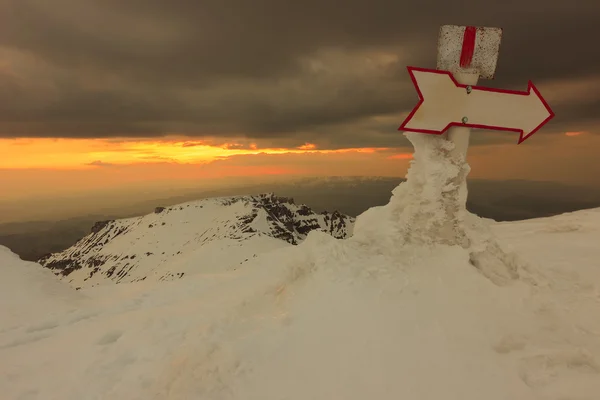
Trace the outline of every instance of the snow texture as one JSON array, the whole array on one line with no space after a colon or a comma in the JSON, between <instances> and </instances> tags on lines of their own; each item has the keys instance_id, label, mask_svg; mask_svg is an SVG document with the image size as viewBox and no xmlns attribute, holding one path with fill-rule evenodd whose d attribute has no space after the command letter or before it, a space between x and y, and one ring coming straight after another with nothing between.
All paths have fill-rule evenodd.
<instances>
[{"instance_id":1,"label":"snow texture","mask_svg":"<svg viewBox=\"0 0 600 400\"><path fill-rule=\"evenodd\" d=\"M274 248L264 242L254 242L256 255L238 270L213 268L210 273L192 274L170 282L153 280L72 290L43 269L20 261L4 248L0 254L2 304L15 296L11 308L0 307L0 388L3 399L145 399L210 399L303 400L307 399L516 400L596 400L600 388L600 209L582 211L549 218L507 223L484 220L459 208L448 211L445 196L464 196L464 188L448 185L464 166L445 164L444 147L435 136L410 136L417 150L407 181L396 188L388 205L369 210L357 218L353 236L342 241L315 229L299 245ZM181 261L181 266L201 263L202 253L190 252ZM225 267L235 257L226 246L216 259ZM450 211L457 219L445 226L444 213Z\"/></svg>"}]
</instances>

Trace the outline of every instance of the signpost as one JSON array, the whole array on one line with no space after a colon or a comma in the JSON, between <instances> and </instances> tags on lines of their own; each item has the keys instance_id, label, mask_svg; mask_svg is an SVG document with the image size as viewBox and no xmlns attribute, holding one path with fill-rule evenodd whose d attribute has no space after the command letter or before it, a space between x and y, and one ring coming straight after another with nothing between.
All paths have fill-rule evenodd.
<instances>
[{"instance_id":1,"label":"signpost","mask_svg":"<svg viewBox=\"0 0 600 400\"><path fill-rule=\"evenodd\" d=\"M528 90L523 92L488 88L476 86L478 78L493 79L495 72L502 33L500 28L446 25L441 27L438 42L438 51L437 70L408 67L409 72L419 96L419 102L402 124L399 130L442 135L447 132L447 139L455 144L453 154L466 158L471 128L512 131L520 133L519 142L520 144L553 118L554 114L533 83L529 82Z\"/></svg>"},{"instance_id":2,"label":"signpost","mask_svg":"<svg viewBox=\"0 0 600 400\"><path fill-rule=\"evenodd\" d=\"M496 28L446 25L441 27L438 42L437 70L412 67L407 67L419 98L418 103L400 126L399 130L438 135L439 139L451 141L454 146L437 146L441 142L433 143L433 148L442 149L448 171L453 171L444 182L428 190L439 191L439 202L445 210L445 219L438 233L444 242L469 246L469 239L461 224L466 211L466 176L469 170L466 159L471 128L519 132L520 144L553 118L554 114L533 83L529 82L527 91L518 91L494 89L477 86L478 79L494 79L502 33L502 29Z\"/></svg>"},{"instance_id":3,"label":"signpost","mask_svg":"<svg viewBox=\"0 0 600 400\"><path fill-rule=\"evenodd\" d=\"M496 89L460 84L450 72L408 67L409 72L418 93L420 100L417 105L403 123L401 130L433 134L441 134L456 126L471 128L512 131L520 133L519 144L528 138L552 118L554 114L535 86L530 80L527 92Z\"/></svg>"}]
</instances>

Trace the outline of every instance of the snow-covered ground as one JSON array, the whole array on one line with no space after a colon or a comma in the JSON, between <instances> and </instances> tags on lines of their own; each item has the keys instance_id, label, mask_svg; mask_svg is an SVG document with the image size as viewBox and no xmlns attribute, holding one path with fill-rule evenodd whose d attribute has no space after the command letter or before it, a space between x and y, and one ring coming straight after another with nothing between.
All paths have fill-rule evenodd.
<instances>
[{"instance_id":1,"label":"snow-covered ground","mask_svg":"<svg viewBox=\"0 0 600 400\"><path fill-rule=\"evenodd\" d=\"M462 216L469 245L444 245L427 240L435 229L426 221L435 220L438 194L419 178L424 171L414 167L407 182L398 186L388 206L371 209L357 219L352 238L341 240L313 230L302 244L263 252L240 269L198 274L167 282L150 281L86 288L76 291L32 263L23 263L3 248L0 254L0 398L5 399L83 400L88 399L209 399L304 400L308 399L513 400L598 400L600 391L600 209L581 211L556 217L511 223L497 223L467 214ZM416 153L417 161L432 156L433 152ZM452 169L442 168L426 173L443 175Z\"/></svg>"},{"instance_id":2,"label":"snow-covered ground","mask_svg":"<svg viewBox=\"0 0 600 400\"><path fill-rule=\"evenodd\" d=\"M504 286L497 286L471 266L463 249L447 247L414 249L402 260L370 252L320 233L311 234L307 242L254 261L255 267L226 273L190 277L172 282L141 282L75 291L36 264L23 262L4 249L1 254L0 385L3 399L344 399L597 399L600 392L600 210L589 210L552 218L494 225L494 233L516 248L532 266L527 278Z\"/></svg>"}]
</instances>

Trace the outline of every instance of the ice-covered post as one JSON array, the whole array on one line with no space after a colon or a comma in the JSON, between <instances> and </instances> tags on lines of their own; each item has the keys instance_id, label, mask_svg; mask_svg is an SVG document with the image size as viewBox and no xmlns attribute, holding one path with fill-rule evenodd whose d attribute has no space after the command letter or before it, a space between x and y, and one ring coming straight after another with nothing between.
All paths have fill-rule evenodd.
<instances>
[{"instance_id":1,"label":"ice-covered post","mask_svg":"<svg viewBox=\"0 0 600 400\"><path fill-rule=\"evenodd\" d=\"M467 86L466 91L470 92L470 87L476 85L480 77L487 79L493 79L495 73L502 33L501 28L487 28L468 26L445 25L440 28L438 42L437 69L451 72L457 83ZM459 126L451 126L443 136L448 140L453 143L454 147L450 152L451 156L456 158L461 164L466 162L471 130L469 126ZM461 174L455 184L459 187L461 203L459 207L465 207L467 194L466 177ZM464 124L469 124L469 115L463 115L460 121Z\"/></svg>"},{"instance_id":2,"label":"ice-covered post","mask_svg":"<svg viewBox=\"0 0 600 400\"><path fill-rule=\"evenodd\" d=\"M445 210L445 220L439 234L444 241L464 244L463 233L459 232L460 220L465 214L467 197L466 178L469 168L466 160L471 128L512 131L520 133L519 143L523 142L552 118L554 114L535 86L530 81L526 92L481 87L477 85L478 79L494 79L502 33L500 28L445 25L440 28L438 43L437 70L414 67L407 67L419 98L418 103L398 129L404 131L440 135L430 140L417 140L413 142L417 154L416 143L445 156L437 170L432 169L433 176L428 177L430 190L439 194L437 201ZM445 178L440 182L440 168L447 172Z\"/></svg>"},{"instance_id":3,"label":"ice-covered post","mask_svg":"<svg viewBox=\"0 0 600 400\"><path fill-rule=\"evenodd\" d=\"M437 69L451 72L458 83L470 86L475 86L480 76L487 79L493 79L497 61L502 32L500 28L478 28L471 26L444 25L440 29L438 41ZM470 128L465 126L452 126L444 136L449 140L454 143L455 147L453 154L466 158L470 135ZM467 124L469 117L465 115L461 121Z\"/></svg>"}]
</instances>

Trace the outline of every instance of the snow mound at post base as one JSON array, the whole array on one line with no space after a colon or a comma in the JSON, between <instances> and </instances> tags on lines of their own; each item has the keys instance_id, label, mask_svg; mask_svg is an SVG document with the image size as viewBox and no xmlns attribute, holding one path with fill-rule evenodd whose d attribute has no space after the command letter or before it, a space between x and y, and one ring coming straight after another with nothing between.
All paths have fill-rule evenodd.
<instances>
[{"instance_id":1,"label":"snow mound at post base","mask_svg":"<svg viewBox=\"0 0 600 400\"><path fill-rule=\"evenodd\" d=\"M600 322L590 316L600 312L598 286L591 285L580 293L582 281L576 276L570 276L568 286L563 283L565 271L544 270L537 281L515 279L512 285L500 286L480 274L469 262L469 253L457 245L407 246L402 250L369 247L353 238L340 241L315 231L297 248L273 252L268 260L255 260L256 269L229 288L241 296L231 313L211 329L210 340L201 345L190 342L174 353L171 365L177 365L176 369L167 368L156 383L157 398L184 398L190 392L203 399L324 399L339 398L353 400L368 398L391 399L498 400L502 399L533 400L593 399L600 386ZM593 241L600 237L600 225L589 238L587 258L577 259L582 270L600 279L600 271L593 269ZM551 250L536 259L547 267L555 256ZM557 243L566 241L570 233L554 239Z\"/></svg>"},{"instance_id":2,"label":"snow mound at post base","mask_svg":"<svg viewBox=\"0 0 600 400\"><path fill-rule=\"evenodd\" d=\"M401 250L410 245L425 246L437 244L448 245L459 245L468 252L470 263L496 284L506 284L519 277L519 268L527 268L526 264L499 243L490 230L490 222L466 211L467 186L461 184L469 171L469 165L462 159L451 156L452 143L437 136L412 133L406 133L407 138L414 144L415 152L407 176L407 180L394 189L389 203L385 206L371 208L357 218L355 225L354 240L372 248L379 248L381 252Z\"/></svg>"}]
</instances>

